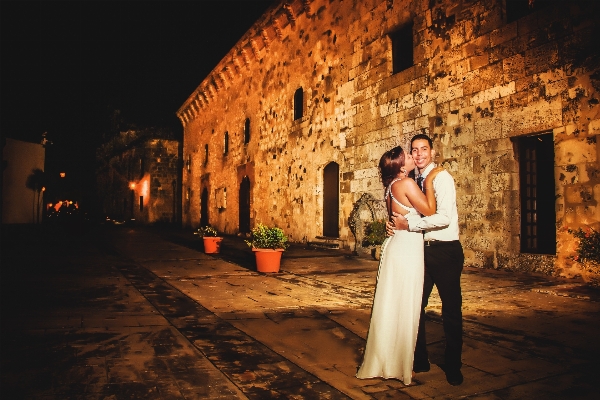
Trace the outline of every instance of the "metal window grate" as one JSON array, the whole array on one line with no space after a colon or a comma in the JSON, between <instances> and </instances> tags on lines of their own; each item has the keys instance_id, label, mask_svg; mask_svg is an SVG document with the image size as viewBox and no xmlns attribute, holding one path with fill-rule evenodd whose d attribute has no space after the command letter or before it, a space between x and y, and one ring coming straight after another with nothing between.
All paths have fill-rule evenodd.
<instances>
[{"instance_id":1,"label":"metal window grate","mask_svg":"<svg viewBox=\"0 0 600 400\"><path fill-rule=\"evenodd\" d=\"M523 221L525 233L522 239L525 243L525 247L529 250L537 250L538 246L537 237L537 173L536 149L525 149L524 172L523 170L524 180L524 191L523 195L524 199L523 209L524 217Z\"/></svg>"},{"instance_id":2,"label":"metal window grate","mask_svg":"<svg viewBox=\"0 0 600 400\"><path fill-rule=\"evenodd\" d=\"M556 230L554 164L554 145L552 132L539 135L519 138L520 195L521 203L521 252L525 253L546 254L556 254Z\"/></svg>"}]
</instances>

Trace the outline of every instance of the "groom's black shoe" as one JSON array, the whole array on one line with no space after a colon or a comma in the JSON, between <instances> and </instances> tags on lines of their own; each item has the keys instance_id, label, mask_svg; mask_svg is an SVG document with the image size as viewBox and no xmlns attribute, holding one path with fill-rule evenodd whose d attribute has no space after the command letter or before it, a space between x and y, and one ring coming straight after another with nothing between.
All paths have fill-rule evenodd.
<instances>
[{"instance_id":1,"label":"groom's black shoe","mask_svg":"<svg viewBox=\"0 0 600 400\"><path fill-rule=\"evenodd\" d=\"M463 376L460 370L461 369L444 369L444 370L448 383L453 386L457 386L463 383Z\"/></svg>"},{"instance_id":2,"label":"groom's black shoe","mask_svg":"<svg viewBox=\"0 0 600 400\"><path fill-rule=\"evenodd\" d=\"M426 362L415 362L413 366L413 371L416 373L424 372L428 372L430 369L430 365L429 361L424 361Z\"/></svg>"}]
</instances>

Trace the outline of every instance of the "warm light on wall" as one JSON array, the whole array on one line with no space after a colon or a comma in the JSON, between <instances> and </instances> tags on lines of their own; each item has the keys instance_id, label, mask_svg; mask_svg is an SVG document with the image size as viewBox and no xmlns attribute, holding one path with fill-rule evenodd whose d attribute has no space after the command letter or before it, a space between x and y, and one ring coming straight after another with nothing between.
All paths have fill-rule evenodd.
<instances>
[{"instance_id":1,"label":"warm light on wall","mask_svg":"<svg viewBox=\"0 0 600 400\"><path fill-rule=\"evenodd\" d=\"M143 184L142 182L142 187L141 194L142 196L147 197L149 193L149 183L148 179L144 179Z\"/></svg>"}]
</instances>

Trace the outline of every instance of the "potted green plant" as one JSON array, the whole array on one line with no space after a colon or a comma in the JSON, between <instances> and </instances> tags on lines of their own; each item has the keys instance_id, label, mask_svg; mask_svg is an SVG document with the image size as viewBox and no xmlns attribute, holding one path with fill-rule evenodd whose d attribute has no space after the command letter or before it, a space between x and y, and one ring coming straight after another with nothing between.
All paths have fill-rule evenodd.
<instances>
[{"instance_id":1,"label":"potted green plant","mask_svg":"<svg viewBox=\"0 0 600 400\"><path fill-rule=\"evenodd\" d=\"M198 228L197 234L203 238L204 248L205 253L210 254L219 253L220 249L220 244L223 239L224 238L219 236L217 230L209 225L202 227Z\"/></svg>"},{"instance_id":2,"label":"potted green plant","mask_svg":"<svg viewBox=\"0 0 600 400\"><path fill-rule=\"evenodd\" d=\"M381 252L381 247L383 243L387 236L386 233L386 221L382 219L378 219L371 222L366 226L365 235L363 246L368 246L372 247L371 252L372 255L375 260L379 260Z\"/></svg>"},{"instance_id":3,"label":"potted green plant","mask_svg":"<svg viewBox=\"0 0 600 400\"><path fill-rule=\"evenodd\" d=\"M288 239L284 232L281 228L267 226L260 223L252 230L250 240L244 240L255 254L257 269L260 272L279 272L282 253L289 246Z\"/></svg>"}]
</instances>

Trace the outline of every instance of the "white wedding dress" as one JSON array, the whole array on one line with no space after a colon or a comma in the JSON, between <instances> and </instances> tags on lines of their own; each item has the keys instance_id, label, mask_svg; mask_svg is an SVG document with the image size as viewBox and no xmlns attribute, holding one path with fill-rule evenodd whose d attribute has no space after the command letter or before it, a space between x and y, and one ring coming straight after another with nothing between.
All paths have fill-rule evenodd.
<instances>
[{"instance_id":1,"label":"white wedding dress","mask_svg":"<svg viewBox=\"0 0 600 400\"><path fill-rule=\"evenodd\" d=\"M363 361L355 377L362 379L378 377L399 379L406 385L411 384L414 354L421 308L424 274L423 235L419 232L400 231L396 230L394 235L387 238L383 243L372 310L371 319ZM407 207L398 202L393 196L390 189L395 181L388 186L386 197L391 196L392 200L410 213L419 213L413 208Z\"/></svg>"}]
</instances>

